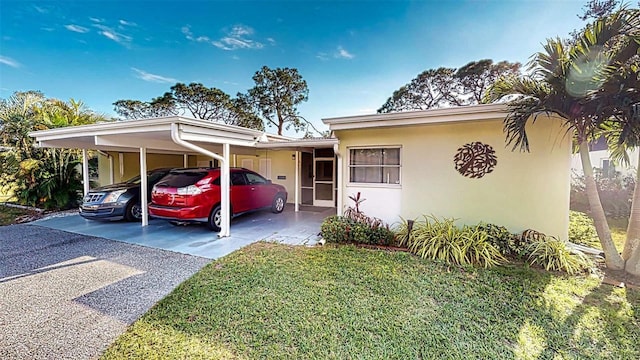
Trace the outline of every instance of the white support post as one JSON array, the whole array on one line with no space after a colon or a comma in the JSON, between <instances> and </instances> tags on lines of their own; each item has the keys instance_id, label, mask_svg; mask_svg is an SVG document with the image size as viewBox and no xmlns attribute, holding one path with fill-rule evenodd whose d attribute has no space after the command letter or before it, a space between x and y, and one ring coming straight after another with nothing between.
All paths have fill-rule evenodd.
<instances>
[{"instance_id":1,"label":"white support post","mask_svg":"<svg viewBox=\"0 0 640 360\"><path fill-rule=\"evenodd\" d=\"M295 212L299 212L299 206L300 200L299 202L300 192L300 151L296 151L294 157L295 155L295 180L294 201L294 208Z\"/></svg>"},{"instance_id":2,"label":"white support post","mask_svg":"<svg viewBox=\"0 0 640 360\"><path fill-rule=\"evenodd\" d=\"M336 176L337 190L337 207L336 214L340 217L343 213L343 157L339 150L337 143L334 147L334 153L336 157L337 161L337 172Z\"/></svg>"},{"instance_id":3,"label":"white support post","mask_svg":"<svg viewBox=\"0 0 640 360\"><path fill-rule=\"evenodd\" d=\"M140 197L140 201L142 213L142 225L143 227L148 225L148 187L147 176L146 147L140 147L140 176L141 182Z\"/></svg>"},{"instance_id":4,"label":"white support post","mask_svg":"<svg viewBox=\"0 0 640 360\"><path fill-rule=\"evenodd\" d=\"M230 203L229 190L230 178L229 163L230 143L223 143L223 156L212 152L182 139L181 137L179 125L175 123L171 123L171 136L173 141L177 144L191 150L212 158L216 159L221 162L221 182L221 230L217 237L226 237L230 236Z\"/></svg>"},{"instance_id":5,"label":"white support post","mask_svg":"<svg viewBox=\"0 0 640 360\"><path fill-rule=\"evenodd\" d=\"M110 184L114 184L114 161L113 156L109 155L108 157L109 163L109 178Z\"/></svg>"},{"instance_id":6,"label":"white support post","mask_svg":"<svg viewBox=\"0 0 640 360\"><path fill-rule=\"evenodd\" d=\"M88 153L87 149L82 149L82 165L83 187L83 195L85 195L89 192L90 188L89 170L88 161Z\"/></svg>"},{"instance_id":7,"label":"white support post","mask_svg":"<svg viewBox=\"0 0 640 360\"><path fill-rule=\"evenodd\" d=\"M122 181L124 176L124 154L120 152L119 154L118 152L119 166L119 173L120 181Z\"/></svg>"},{"instance_id":8,"label":"white support post","mask_svg":"<svg viewBox=\"0 0 640 360\"><path fill-rule=\"evenodd\" d=\"M189 167L188 164L188 154L183 154L183 166L184 168L188 168Z\"/></svg>"},{"instance_id":9,"label":"white support post","mask_svg":"<svg viewBox=\"0 0 640 360\"><path fill-rule=\"evenodd\" d=\"M225 237L229 236L230 222L230 193L229 195L230 187L230 168L229 164L230 156L230 145L226 142L223 146L223 159L221 166L221 213L222 217L221 222L221 231L219 235L221 237Z\"/></svg>"}]
</instances>

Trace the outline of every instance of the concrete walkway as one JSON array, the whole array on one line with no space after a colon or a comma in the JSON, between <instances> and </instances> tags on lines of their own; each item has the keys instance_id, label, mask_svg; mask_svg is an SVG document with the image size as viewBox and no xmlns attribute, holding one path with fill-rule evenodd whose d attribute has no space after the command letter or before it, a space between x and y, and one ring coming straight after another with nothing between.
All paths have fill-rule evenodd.
<instances>
[{"instance_id":1,"label":"concrete walkway","mask_svg":"<svg viewBox=\"0 0 640 360\"><path fill-rule=\"evenodd\" d=\"M129 223L121 221L109 222L87 220L77 215L45 219L33 222L35 225L135 244L213 259L217 259L252 243L263 240L293 245L315 245L319 239L318 235L323 218L335 214L335 208L321 208L305 207L305 211L294 212L292 206L288 206L282 214L275 214L267 210L243 215L233 219L231 223L231 236L226 238L218 238L217 233L209 230L203 224L193 224L182 226L175 226L164 220L151 219L148 226L143 227L138 223Z\"/></svg>"},{"instance_id":2,"label":"concrete walkway","mask_svg":"<svg viewBox=\"0 0 640 360\"><path fill-rule=\"evenodd\" d=\"M180 283L190 277L210 261L208 259L56 230L40 226L28 225L0 226L0 359L85 359L97 357L133 322Z\"/></svg>"}]
</instances>

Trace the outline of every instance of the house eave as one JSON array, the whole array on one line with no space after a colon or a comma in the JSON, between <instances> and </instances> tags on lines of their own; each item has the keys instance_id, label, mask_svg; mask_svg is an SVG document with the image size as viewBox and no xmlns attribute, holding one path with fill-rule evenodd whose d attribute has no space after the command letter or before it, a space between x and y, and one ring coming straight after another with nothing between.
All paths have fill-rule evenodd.
<instances>
[{"instance_id":1,"label":"house eave","mask_svg":"<svg viewBox=\"0 0 640 360\"><path fill-rule=\"evenodd\" d=\"M506 116L507 106L504 104L483 104L481 105L474 105L418 111L378 114L330 118L322 119L323 123L329 126L330 131L386 127L419 125L475 121L502 119Z\"/></svg>"}]
</instances>

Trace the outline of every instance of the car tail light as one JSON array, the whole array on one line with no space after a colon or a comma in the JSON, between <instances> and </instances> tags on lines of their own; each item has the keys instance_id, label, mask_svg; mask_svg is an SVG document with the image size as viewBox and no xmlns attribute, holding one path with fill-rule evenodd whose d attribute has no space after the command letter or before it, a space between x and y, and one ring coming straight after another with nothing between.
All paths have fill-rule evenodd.
<instances>
[{"instance_id":1,"label":"car tail light","mask_svg":"<svg viewBox=\"0 0 640 360\"><path fill-rule=\"evenodd\" d=\"M188 185L190 186L179 188L177 190L177 194L180 195L194 195L201 194L202 190L198 187L194 185Z\"/></svg>"}]
</instances>

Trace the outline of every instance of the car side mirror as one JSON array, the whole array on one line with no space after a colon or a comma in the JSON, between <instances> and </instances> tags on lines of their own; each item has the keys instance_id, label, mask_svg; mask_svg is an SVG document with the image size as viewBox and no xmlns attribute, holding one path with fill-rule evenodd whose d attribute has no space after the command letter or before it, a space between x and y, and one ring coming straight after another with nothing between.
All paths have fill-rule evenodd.
<instances>
[{"instance_id":1,"label":"car side mirror","mask_svg":"<svg viewBox=\"0 0 640 360\"><path fill-rule=\"evenodd\" d=\"M266 180L267 184L271 185L272 183L272 181L268 179Z\"/></svg>"}]
</instances>

